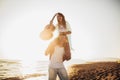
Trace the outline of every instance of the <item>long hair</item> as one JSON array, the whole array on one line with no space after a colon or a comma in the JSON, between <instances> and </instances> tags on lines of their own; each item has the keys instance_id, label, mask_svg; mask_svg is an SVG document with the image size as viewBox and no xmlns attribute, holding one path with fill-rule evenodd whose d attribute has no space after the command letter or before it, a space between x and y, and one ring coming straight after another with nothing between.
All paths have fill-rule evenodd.
<instances>
[{"instance_id":1,"label":"long hair","mask_svg":"<svg viewBox=\"0 0 120 80\"><path fill-rule=\"evenodd\" d=\"M66 23L65 16L61 13L57 13L59 14L57 15L62 17L62 22L59 21L59 19L57 19L58 23L58 26L63 25L66 29Z\"/></svg>"}]
</instances>

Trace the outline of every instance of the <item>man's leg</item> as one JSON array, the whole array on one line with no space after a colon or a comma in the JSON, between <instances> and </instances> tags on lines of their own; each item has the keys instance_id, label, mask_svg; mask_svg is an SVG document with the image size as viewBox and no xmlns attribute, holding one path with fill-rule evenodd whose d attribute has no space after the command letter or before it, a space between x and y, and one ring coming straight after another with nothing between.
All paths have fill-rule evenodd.
<instances>
[{"instance_id":1,"label":"man's leg","mask_svg":"<svg viewBox=\"0 0 120 80\"><path fill-rule=\"evenodd\" d=\"M53 68L49 67L49 80L56 80L57 74L56 70Z\"/></svg>"},{"instance_id":2,"label":"man's leg","mask_svg":"<svg viewBox=\"0 0 120 80\"><path fill-rule=\"evenodd\" d=\"M68 76L67 72L65 68L60 68L58 71L58 75L60 79L61 80L69 80L68 77Z\"/></svg>"}]
</instances>

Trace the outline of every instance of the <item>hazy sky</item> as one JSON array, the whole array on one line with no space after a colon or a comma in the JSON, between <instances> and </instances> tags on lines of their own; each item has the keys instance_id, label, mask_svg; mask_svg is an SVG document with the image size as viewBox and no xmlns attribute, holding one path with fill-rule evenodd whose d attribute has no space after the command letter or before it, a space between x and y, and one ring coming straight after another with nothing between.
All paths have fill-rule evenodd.
<instances>
[{"instance_id":1,"label":"hazy sky","mask_svg":"<svg viewBox=\"0 0 120 80\"><path fill-rule=\"evenodd\" d=\"M73 58L77 58L86 60L89 59L103 57L107 57L120 58L120 0L0 0L0 58L22 59L25 59L29 57L33 59L40 59L44 57L44 51L50 41L44 41L40 39L39 35L42 30L43 30L44 26L48 24L51 19L56 12L60 12L64 14L66 19L70 24L72 29L72 43L74 50L75 51L72 51Z\"/></svg>"}]
</instances>

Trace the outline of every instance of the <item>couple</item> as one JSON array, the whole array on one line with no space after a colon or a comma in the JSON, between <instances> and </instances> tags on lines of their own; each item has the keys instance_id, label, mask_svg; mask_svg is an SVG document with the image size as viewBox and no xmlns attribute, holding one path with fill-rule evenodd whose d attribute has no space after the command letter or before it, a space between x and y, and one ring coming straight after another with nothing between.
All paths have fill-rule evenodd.
<instances>
[{"instance_id":1,"label":"couple","mask_svg":"<svg viewBox=\"0 0 120 80\"><path fill-rule=\"evenodd\" d=\"M49 71L49 80L56 80L57 74L60 79L61 80L69 80L68 77L68 76L67 72L63 63L65 60L70 60L71 58L71 53L70 51L71 47L71 43L69 37L70 39L71 29L68 23L69 22L66 22L64 15L61 13L57 13L53 16L57 16L57 18L58 24L55 26L55 30L58 30L58 34L59 33L58 37L53 40L48 46L45 52L45 55L49 55L50 56ZM49 22L51 23L49 24L53 24L53 20Z\"/></svg>"}]
</instances>

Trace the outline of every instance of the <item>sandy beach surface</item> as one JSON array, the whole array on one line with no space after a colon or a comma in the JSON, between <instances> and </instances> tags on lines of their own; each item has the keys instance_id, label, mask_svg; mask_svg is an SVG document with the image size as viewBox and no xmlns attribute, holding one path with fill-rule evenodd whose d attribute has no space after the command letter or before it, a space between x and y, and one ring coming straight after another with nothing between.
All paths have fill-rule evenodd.
<instances>
[{"instance_id":1,"label":"sandy beach surface","mask_svg":"<svg viewBox=\"0 0 120 80\"><path fill-rule=\"evenodd\" d=\"M77 64L70 66L68 70L69 74L70 80L120 80L120 63L116 62L97 62L93 63L81 64Z\"/></svg>"}]
</instances>

